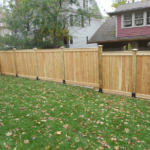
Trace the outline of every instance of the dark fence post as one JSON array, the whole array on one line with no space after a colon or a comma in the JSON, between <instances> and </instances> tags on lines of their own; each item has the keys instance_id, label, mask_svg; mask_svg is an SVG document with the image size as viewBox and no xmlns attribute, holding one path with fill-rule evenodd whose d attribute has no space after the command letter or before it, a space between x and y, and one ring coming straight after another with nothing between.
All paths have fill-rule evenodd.
<instances>
[{"instance_id":1,"label":"dark fence post","mask_svg":"<svg viewBox=\"0 0 150 150\"><path fill-rule=\"evenodd\" d=\"M98 56L99 70L99 92L103 93L102 92L102 84L103 86L102 81L102 55L103 49L103 45L98 45Z\"/></svg>"}]
</instances>

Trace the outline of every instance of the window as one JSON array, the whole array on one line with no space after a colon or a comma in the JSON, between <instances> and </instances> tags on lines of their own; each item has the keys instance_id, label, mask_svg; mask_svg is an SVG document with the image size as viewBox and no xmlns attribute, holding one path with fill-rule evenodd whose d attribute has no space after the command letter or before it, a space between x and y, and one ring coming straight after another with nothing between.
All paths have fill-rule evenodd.
<instances>
[{"instance_id":1,"label":"window","mask_svg":"<svg viewBox=\"0 0 150 150\"><path fill-rule=\"evenodd\" d=\"M91 18L89 18L89 25L91 25Z\"/></svg>"},{"instance_id":2,"label":"window","mask_svg":"<svg viewBox=\"0 0 150 150\"><path fill-rule=\"evenodd\" d=\"M88 44L88 36L86 36L86 40Z\"/></svg>"},{"instance_id":3,"label":"window","mask_svg":"<svg viewBox=\"0 0 150 150\"><path fill-rule=\"evenodd\" d=\"M71 6L74 2L74 0L70 0Z\"/></svg>"},{"instance_id":4,"label":"window","mask_svg":"<svg viewBox=\"0 0 150 150\"><path fill-rule=\"evenodd\" d=\"M70 36L70 44L73 44L73 36Z\"/></svg>"},{"instance_id":5,"label":"window","mask_svg":"<svg viewBox=\"0 0 150 150\"><path fill-rule=\"evenodd\" d=\"M147 14L147 25L149 25L150 23L150 11L148 11Z\"/></svg>"},{"instance_id":6,"label":"window","mask_svg":"<svg viewBox=\"0 0 150 150\"><path fill-rule=\"evenodd\" d=\"M88 0L86 0L86 4L85 5L86 9L88 9Z\"/></svg>"},{"instance_id":7,"label":"window","mask_svg":"<svg viewBox=\"0 0 150 150\"><path fill-rule=\"evenodd\" d=\"M86 0L83 0L83 8L85 8L85 4Z\"/></svg>"},{"instance_id":8,"label":"window","mask_svg":"<svg viewBox=\"0 0 150 150\"><path fill-rule=\"evenodd\" d=\"M73 15L71 13L70 18L70 26L73 26Z\"/></svg>"},{"instance_id":9,"label":"window","mask_svg":"<svg viewBox=\"0 0 150 150\"><path fill-rule=\"evenodd\" d=\"M139 26L143 25L144 20L143 22L144 19L143 16L143 12L139 12L141 13L135 13L135 26Z\"/></svg>"},{"instance_id":10,"label":"window","mask_svg":"<svg viewBox=\"0 0 150 150\"><path fill-rule=\"evenodd\" d=\"M60 8L62 6L62 2L63 1L59 0Z\"/></svg>"},{"instance_id":11,"label":"window","mask_svg":"<svg viewBox=\"0 0 150 150\"><path fill-rule=\"evenodd\" d=\"M64 43L65 45L69 43L68 42L67 36L64 36Z\"/></svg>"},{"instance_id":12,"label":"window","mask_svg":"<svg viewBox=\"0 0 150 150\"><path fill-rule=\"evenodd\" d=\"M124 15L124 27L131 27L132 25L132 14L128 14Z\"/></svg>"},{"instance_id":13,"label":"window","mask_svg":"<svg viewBox=\"0 0 150 150\"><path fill-rule=\"evenodd\" d=\"M84 27L84 16L82 14L81 19L81 27Z\"/></svg>"},{"instance_id":14,"label":"window","mask_svg":"<svg viewBox=\"0 0 150 150\"><path fill-rule=\"evenodd\" d=\"M88 0L83 0L83 8L89 9L88 8Z\"/></svg>"}]
</instances>

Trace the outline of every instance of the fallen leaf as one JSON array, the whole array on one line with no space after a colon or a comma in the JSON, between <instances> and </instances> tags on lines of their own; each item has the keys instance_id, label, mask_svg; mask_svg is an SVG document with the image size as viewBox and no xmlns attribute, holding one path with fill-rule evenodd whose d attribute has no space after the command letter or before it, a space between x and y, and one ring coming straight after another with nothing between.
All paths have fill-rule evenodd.
<instances>
[{"instance_id":1,"label":"fallen leaf","mask_svg":"<svg viewBox=\"0 0 150 150\"><path fill-rule=\"evenodd\" d=\"M71 138L71 137L66 135L66 139L68 142Z\"/></svg>"},{"instance_id":2,"label":"fallen leaf","mask_svg":"<svg viewBox=\"0 0 150 150\"><path fill-rule=\"evenodd\" d=\"M24 143L27 144L29 143L29 140L24 140Z\"/></svg>"},{"instance_id":3,"label":"fallen leaf","mask_svg":"<svg viewBox=\"0 0 150 150\"><path fill-rule=\"evenodd\" d=\"M51 111L54 111L55 109L56 108L52 108Z\"/></svg>"},{"instance_id":4,"label":"fallen leaf","mask_svg":"<svg viewBox=\"0 0 150 150\"><path fill-rule=\"evenodd\" d=\"M4 146L8 149L10 149L10 146L8 144L4 143Z\"/></svg>"},{"instance_id":5,"label":"fallen leaf","mask_svg":"<svg viewBox=\"0 0 150 150\"><path fill-rule=\"evenodd\" d=\"M113 138L112 136L111 141L112 141L116 142L117 140L117 138Z\"/></svg>"},{"instance_id":6,"label":"fallen leaf","mask_svg":"<svg viewBox=\"0 0 150 150\"><path fill-rule=\"evenodd\" d=\"M41 122L47 122L47 120L41 120Z\"/></svg>"},{"instance_id":7,"label":"fallen leaf","mask_svg":"<svg viewBox=\"0 0 150 150\"><path fill-rule=\"evenodd\" d=\"M64 125L63 126L67 131L69 127L68 124Z\"/></svg>"},{"instance_id":8,"label":"fallen leaf","mask_svg":"<svg viewBox=\"0 0 150 150\"><path fill-rule=\"evenodd\" d=\"M54 134L61 135L62 131L58 131Z\"/></svg>"},{"instance_id":9,"label":"fallen leaf","mask_svg":"<svg viewBox=\"0 0 150 150\"><path fill-rule=\"evenodd\" d=\"M82 150L84 149L80 147L76 150Z\"/></svg>"},{"instance_id":10,"label":"fallen leaf","mask_svg":"<svg viewBox=\"0 0 150 150\"><path fill-rule=\"evenodd\" d=\"M127 128L125 128L124 132L125 131L127 134L130 130Z\"/></svg>"},{"instance_id":11,"label":"fallen leaf","mask_svg":"<svg viewBox=\"0 0 150 150\"><path fill-rule=\"evenodd\" d=\"M8 136L12 135L12 132L8 132L7 134L6 132L6 136Z\"/></svg>"},{"instance_id":12,"label":"fallen leaf","mask_svg":"<svg viewBox=\"0 0 150 150\"><path fill-rule=\"evenodd\" d=\"M119 146L115 146L114 149L115 150L119 150Z\"/></svg>"},{"instance_id":13,"label":"fallen leaf","mask_svg":"<svg viewBox=\"0 0 150 150\"><path fill-rule=\"evenodd\" d=\"M50 114L46 113L44 114L47 116Z\"/></svg>"}]
</instances>

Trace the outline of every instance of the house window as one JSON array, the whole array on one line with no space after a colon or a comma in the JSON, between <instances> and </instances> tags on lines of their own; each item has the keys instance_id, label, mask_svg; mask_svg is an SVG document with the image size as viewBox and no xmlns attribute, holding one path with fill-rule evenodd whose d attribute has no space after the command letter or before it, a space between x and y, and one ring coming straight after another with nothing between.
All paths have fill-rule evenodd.
<instances>
[{"instance_id":1,"label":"house window","mask_svg":"<svg viewBox=\"0 0 150 150\"><path fill-rule=\"evenodd\" d=\"M74 2L74 0L70 0L71 6Z\"/></svg>"},{"instance_id":2,"label":"house window","mask_svg":"<svg viewBox=\"0 0 150 150\"><path fill-rule=\"evenodd\" d=\"M148 11L147 14L147 23L149 26L150 22L150 11Z\"/></svg>"},{"instance_id":3,"label":"house window","mask_svg":"<svg viewBox=\"0 0 150 150\"><path fill-rule=\"evenodd\" d=\"M71 13L70 18L70 26L73 26L73 15Z\"/></svg>"},{"instance_id":4,"label":"house window","mask_svg":"<svg viewBox=\"0 0 150 150\"><path fill-rule=\"evenodd\" d=\"M59 0L60 8L62 5L62 0Z\"/></svg>"},{"instance_id":5,"label":"house window","mask_svg":"<svg viewBox=\"0 0 150 150\"><path fill-rule=\"evenodd\" d=\"M84 27L84 16L82 14L81 19L81 27Z\"/></svg>"},{"instance_id":6,"label":"house window","mask_svg":"<svg viewBox=\"0 0 150 150\"><path fill-rule=\"evenodd\" d=\"M88 0L83 0L83 8L88 8Z\"/></svg>"},{"instance_id":7,"label":"house window","mask_svg":"<svg viewBox=\"0 0 150 150\"><path fill-rule=\"evenodd\" d=\"M86 36L86 40L88 44L88 36Z\"/></svg>"},{"instance_id":8,"label":"house window","mask_svg":"<svg viewBox=\"0 0 150 150\"><path fill-rule=\"evenodd\" d=\"M73 36L70 36L70 44L73 44Z\"/></svg>"},{"instance_id":9,"label":"house window","mask_svg":"<svg viewBox=\"0 0 150 150\"><path fill-rule=\"evenodd\" d=\"M144 20L143 16L143 12L139 12L141 13L135 13L135 26L139 26L143 25Z\"/></svg>"},{"instance_id":10,"label":"house window","mask_svg":"<svg viewBox=\"0 0 150 150\"><path fill-rule=\"evenodd\" d=\"M67 36L64 36L64 44L67 45L68 43L68 41Z\"/></svg>"},{"instance_id":11,"label":"house window","mask_svg":"<svg viewBox=\"0 0 150 150\"><path fill-rule=\"evenodd\" d=\"M83 0L83 8L85 8L85 4L86 0Z\"/></svg>"},{"instance_id":12,"label":"house window","mask_svg":"<svg viewBox=\"0 0 150 150\"><path fill-rule=\"evenodd\" d=\"M91 25L91 18L89 18L89 25Z\"/></svg>"},{"instance_id":13,"label":"house window","mask_svg":"<svg viewBox=\"0 0 150 150\"><path fill-rule=\"evenodd\" d=\"M128 14L124 15L124 27L131 27L132 25L132 14Z\"/></svg>"}]
</instances>

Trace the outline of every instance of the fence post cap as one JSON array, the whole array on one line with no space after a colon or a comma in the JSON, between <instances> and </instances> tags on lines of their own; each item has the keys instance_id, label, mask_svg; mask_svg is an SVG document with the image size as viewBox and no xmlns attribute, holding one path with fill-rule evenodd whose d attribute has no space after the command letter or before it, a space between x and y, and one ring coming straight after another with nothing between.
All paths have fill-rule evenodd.
<instances>
[{"instance_id":1,"label":"fence post cap","mask_svg":"<svg viewBox=\"0 0 150 150\"><path fill-rule=\"evenodd\" d=\"M32 48L35 50L37 50L37 48Z\"/></svg>"},{"instance_id":2,"label":"fence post cap","mask_svg":"<svg viewBox=\"0 0 150 150\"><path fill-rule=\"evenodd\" d=\"M66 47L62 46L59 48L63 49Z\"/></svg>"},{"instance_id":3,"label":"fence post cap","mask_svg":"<svg viewBox=\"0 0 150 150\"><path fill-rule=\"evenodd\" d=\"M13 48L13 50L16 50L16 48Z\"/></svg>"},{"instance_id":4,"label":"fence post cap","mask_svg":"<svg viewBox=\"0 0 150 150\"><path fill-rule=\"evenodd\" d=\"M132 51L138 51L138 49L132 49Z\"/></svg>"},{"instance_id":5,"label":"fence post cap","mask_svg":"<svg viewBox=\"0 0 150 150\"><path fill-rule=\"evenodd\" d=\"M98 47L103 47L103 45L98 45Z\"/></svg>"}]
</instances>

